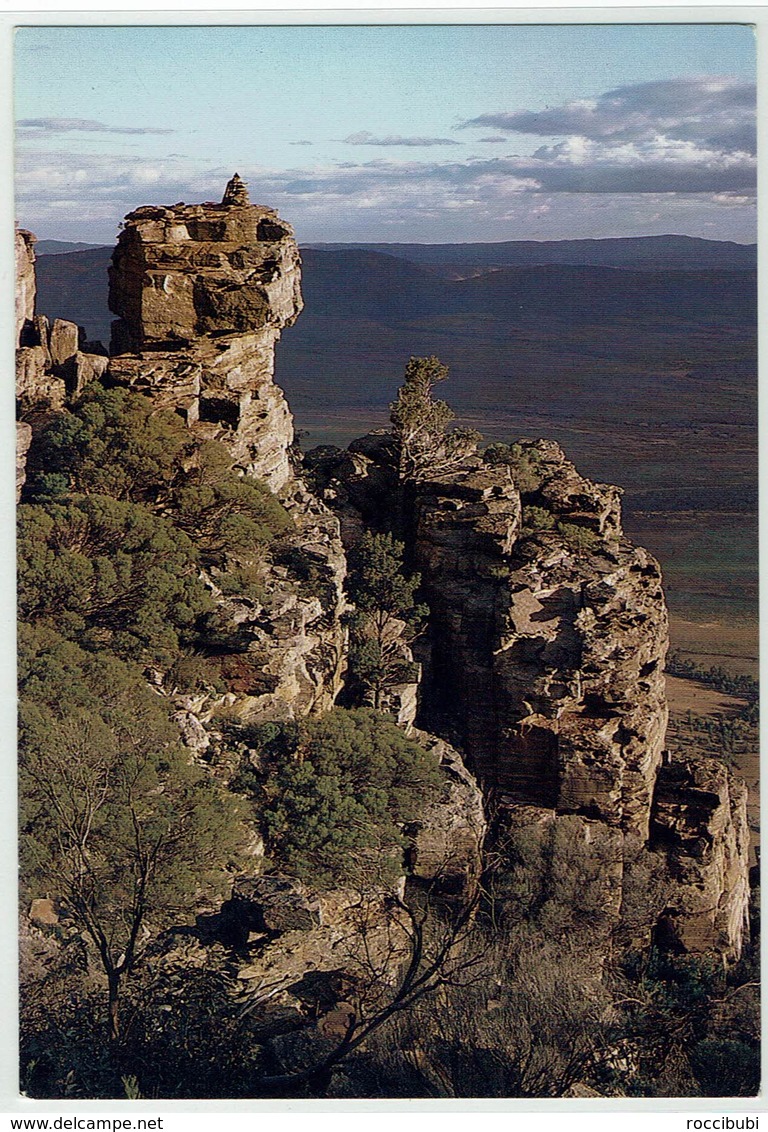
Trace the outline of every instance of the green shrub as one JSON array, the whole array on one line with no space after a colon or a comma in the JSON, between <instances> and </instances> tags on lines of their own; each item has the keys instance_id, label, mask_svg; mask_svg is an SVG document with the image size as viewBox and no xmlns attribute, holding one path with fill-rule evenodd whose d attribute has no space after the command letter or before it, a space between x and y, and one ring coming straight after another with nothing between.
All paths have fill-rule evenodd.
<instances>
[{"instance_id":1,"label":"green shrub","mask_svg":"<svg viewBox=\"0 0 768 1132\"><path fill-rule=\"evenodd\" d=\"M491 465L507 464L510 468L514 483L521 494L529 494L535 492L541 487L544 477L540 454L536 448L516 442L512 444L497 443L490 445L483 454L485 461Z\"/></svg>"},{"instance_id":2,"label":"green shrub","mask_svg":"<svg viewBox=\"0 0 768 1132\"><path fill-rule=\"evenodd\" d=\"M266 769L258 796L258 806L269 853L279 865L318 887L342 883L366 884L390 881L402 871L403 825L416 819L430 800L438 795L442 777L433 757L384 716L370 709L345 710L337 708L323 717L285 728L275 725L268 736L261 736Z\"/></svg>"},{"instance_id":3,"label":"green shrub","mask_svg":"<svg viewBox=\"0 0 768 1132\"><path fill-rule=\"evenodd\" d=\"M223 445L209 440L196 445L184 477L173 491L169 506L174 523L193 539L205 562L221 562L225 555L238 555L269 545L275 538L292 528L292 520L282 504L264 483L251 477L239 476L231 469L231 457Z\"/></svg>"},{"instance_id":4,"label":"green shrub","mask_svg":"<svg viewBox=\"0 0 768 1132\"><path fill-rule=\"evenodd\" d=\"M25 500L36 503L65 500L69 493L109 496L120 501L145 504L160 512L192 539L204 563L220 562L225 553L234 554L269 544L276 536L293 526L290 517L277 498L262 481L236 474L227 448L218 442L197 440L173 411L155 409L151 400L127 389L107 389L94 382L70 412L58 413L35 440L31 450Z\"/></svg>"},{"instance_id":5,"label":"green shrub","mask_svg":"<svg viewBox=\"0 0 768 1132\"><path fill-rule=\"evenodd\" d=\"M602 543L599 535L585 527L561 521L556 524L557 532L562 535L571 548L577 551L586 553L596 549Z\"/></svg>"},{"instance_id":6,"label":"green shrub","mask_svg":"<svg viewBox=\"0 0 768 1132\"><path fill-rule=\"evenodd\" d=\"M240 597L259 603L263 602L266 592L264 580L265 564L258 560L239 562L229 566L215 577L215 581L224 595Z\"/></svg>"},{"instance_id":7,"label":"green shrub","mask_svg":"<svg viewBox=\"0 0 768 1132\"><path fill-rule=\"evenodd\" d=\"M523 507L522 517L523 531L533 533L539 531L550 530L555 527L555 519L552 513L541 507L532 505Z\"/></svg>"},{"instance_id":8,"label":"green shrub","mask_svg":"<svg viewBox=\"0 0 768 1132\"><path fill-rule=\"evenodd\" d=\"M105 495L134 502L153 502L168 494L178 475L181 455L193 438L182 421L172 410L157 411L149 398L122 388L107 389L94 381L84 393L72 411L55 415L34 443L30 452L30 475L25 497L33 501L69 491Z\"/></svg>"},{"instance_id":9,"label":"green shrub","mask_svg":"<svg viewBox=\"0 0 768 1132\"><path fill-rule=\"evenodd\" d=\"M212 608L211 598L199 580L192 542L168 521L156 515L145 506L100 495L65 497L61 503L19 506L18 585L20 616L33 622L46 621L89 647L108 648L123 656L161 659L178 649L180 640L191 633L197 617Z\"/></svg>"},{"instance_id":10,"label":"green shrub","mask_svg":"<svg viewBox=\"0 0 768 1132\"><path fill-rule=\"evenodd\" d=\"M404 546L389 534L373 534L367 531L360 544L349 555L348 593L357 610L349 620L350 630L349 670L353 694L360 700L379 710L384 706L388 689L415 678L417 668L403 660L402 639L410 640L422 627L428 613L428 607L416 603L415 595L421 581L420 574L405 575L403 560Z\"/></svg>"}]
</instances>

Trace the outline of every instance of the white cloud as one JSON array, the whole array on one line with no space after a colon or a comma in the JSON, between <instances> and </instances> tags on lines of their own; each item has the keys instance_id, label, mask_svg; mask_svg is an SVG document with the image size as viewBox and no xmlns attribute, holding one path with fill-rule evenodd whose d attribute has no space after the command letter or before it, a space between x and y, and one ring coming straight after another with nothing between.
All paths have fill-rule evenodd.
<instances>
[{"instance_id":1,"label":"white cloud","mask_svg":"<svg viewBox=\"0 0 768 1132\"><path fill-rule=\"evenodd\" d=\"M28 135L46 135L70 132L90 132L135 135L156 134L172 134L175 130L152 127L122 127L110 126L93 119L79 119L44 117L45 118L22 119L17 122L17 128Z\"/></svg>"},{"instance_id":2,"label":"white cloud","mask_svg":"<svg viewBox=\"0 0 768 1132\"><path fill-rule=\"evenodd\" d=\"M534 233L540 238L564 238L569 235L615 235L651 231L691 231L704 215L717 216L723 238L752 239L754 171L749 161L727 154L717 163L710 152L687 143L619 143L607 148L591 140L577 146L570 141L542 148L536 155L435 162L377 160L315 168L274 171L261 167L241 168L253 200L276 207L305 240L407 239L447 240L524 238ZM47 153L21 147L17 155L18 219L40 235L76 239L111 239L119 219L141 205L219 199L232 170L179 156L145 160L138 156L78 155L67 152Z\"/></svg>"},{"instance_id":3,"label":"white cloud","mask_svg":"<svg viewBox=\"0 0 768 1132\"><path fill-rule=\"evenodd\" d=\"M538 110L521 109L486 113L462 123L462 128L491 127L500 131L551 137L572 136L612 142L640 142L659 137L693 142L720 152L755 154L756 94L754 84L724 78L703 77L670 79L630 85L611 90L594 98L571 101L560 106Z\"/></svg>"}]
</instances>

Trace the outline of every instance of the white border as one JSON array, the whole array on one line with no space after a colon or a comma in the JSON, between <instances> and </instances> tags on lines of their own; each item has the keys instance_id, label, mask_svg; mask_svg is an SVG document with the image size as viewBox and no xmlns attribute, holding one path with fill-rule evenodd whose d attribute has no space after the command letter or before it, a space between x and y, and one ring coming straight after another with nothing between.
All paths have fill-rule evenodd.
<instances>
[{"instance_id":1,"label":"white border","mask_svg":"<svg viewBox=\"0 0 768 1132\"><path fill-rule=\"evenodd\" d=\"M731 4L691 6L676 0L663 7L639 7L625 0L604 8L576 0L567 8L546 0L534 9L491 0L480 7L466 7L462 0L424 0L417 6L400 0L385 8L365 8L353 2L340 6L328 0L286 0L280 5L232 0L227 11L213 12L204 0L188 0L183 9L156 11L149 0L138 0L130 7L106 0L86 0L77 11L56 0L43 0L23 10L14 10L8 0L0 0L0 156L0 290L0 338L4 373L9 375L0 391L0 529L4 536L0 558L0 750L0 904L7 914L0 917L0 1116L10 1130L9 1113L25 1116L164 1116L163 1132L208 1132L213 1114L226 1127L252 1126L255 1114L279 1113L280 1132L327 1123L344 1129L365 1114L366 1132L378 1132L393 1117L402 1128L440 1121L441 1127L466 1131L466 1113L478 1114L492 1127L536 1129L566 1120L579 1132L610 1132L619 1113L623 1132L646 1132L649 1117L658 1131L687 1129L686 1118L727 1114L733 1117L768 1113L766 1101L730 1098L726 1100L668 1099L391 1101L387 1100L323 1101L30 1101L17 1093L16 864L15 736L15 582L14 569L15 445L13 372L13 272L12 42L14 26L47 25L363 24L710 23L743 23L757 26L759 153L768 154L768 120L763 75L768 75L768 5L750 6ZM761 207L758 224L761 326L767 311L763 284L767 223ZM763 1043L763 1087L768 1090L768 1042ZM768 789L763 775L761 800L765 814ZM765 160L761 160L759 185L761 204ZM764 394L761 382L761 421L766 420ZM761 338L759 360L764 361L766 347ZM761 487L764 473L761 443Z\"/></svg>"}]
</instances>

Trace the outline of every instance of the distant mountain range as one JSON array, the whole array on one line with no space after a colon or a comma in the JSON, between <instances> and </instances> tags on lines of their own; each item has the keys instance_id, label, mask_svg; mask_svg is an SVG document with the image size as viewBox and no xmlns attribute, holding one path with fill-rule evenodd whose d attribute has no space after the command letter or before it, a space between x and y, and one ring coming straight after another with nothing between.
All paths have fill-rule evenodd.
<instances>
[{"instance_id":1,"label":"distant mountain range","mask_svg":"<svg viewBox=\"0 0 768 1132\"><path fill-rule=\"evenodd\" d=\"M641 269L681 269L696 270L709 267L739 269L756 268L756 246L674 235L644 237L550 241L514 241L487 243L441 244L356 243L352 244L313 243L306 246L326 251L343 251L358 249L388 254L419 264L469 266L526 266L547 264L608 266Z\"/></svg>"},{"instance_id":2,"label":"distant mountain range","mask_svg":"<svg viewBox=\"0 0 768 1132\"><path fill-rule=\"evenodd\" d=\"M438 245L403 244L353 245L308 245L302 249L304 294L309 313L400 322L477 313L522 324L545 317L570 323L626 317L711 318L719 321L751 316L754 289L750 274L757 267L755 246L677 236L621 239ZM37 243L39 308L86 326L89 336L108 341L112 316L108 310L106 275L112 247L42 240Z\"/></svg>"},{"instance_id":3,"label":"distant mountain range","mask_svg":"<svg viewBox=\"0 0 768 1132\"><path fill-rule=\"evenodd\" d=\"M77 251L81 251L95 248L104 247L105 245L94 244L78 242L71 242L45 239L37 241L35 246L37 254L42 255L49 255L66 254Z\"/></svg>"}]
</instances>

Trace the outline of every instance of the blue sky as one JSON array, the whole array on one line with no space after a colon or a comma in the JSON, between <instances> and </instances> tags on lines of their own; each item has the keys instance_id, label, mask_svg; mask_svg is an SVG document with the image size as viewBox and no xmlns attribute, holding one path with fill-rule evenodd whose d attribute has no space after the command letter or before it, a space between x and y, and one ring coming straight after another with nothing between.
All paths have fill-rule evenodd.
<instances>
[{"instance_id":1,"label":"blue sky","mask_svg":"<svg viewBox=\"0 0 768 1132\"><path fill-rule=\"evenodd\" d=\"M678 233L750 242L755 232L755 51L752 29L736 25L618 25L269 27L25 27L16 32L17 217L40 237L111 242L122 215L141 204L217 199L234 169L249 182L252 200L278 208L303 241L435 241L549 239Z\"/></svg>"}]
</instances>

